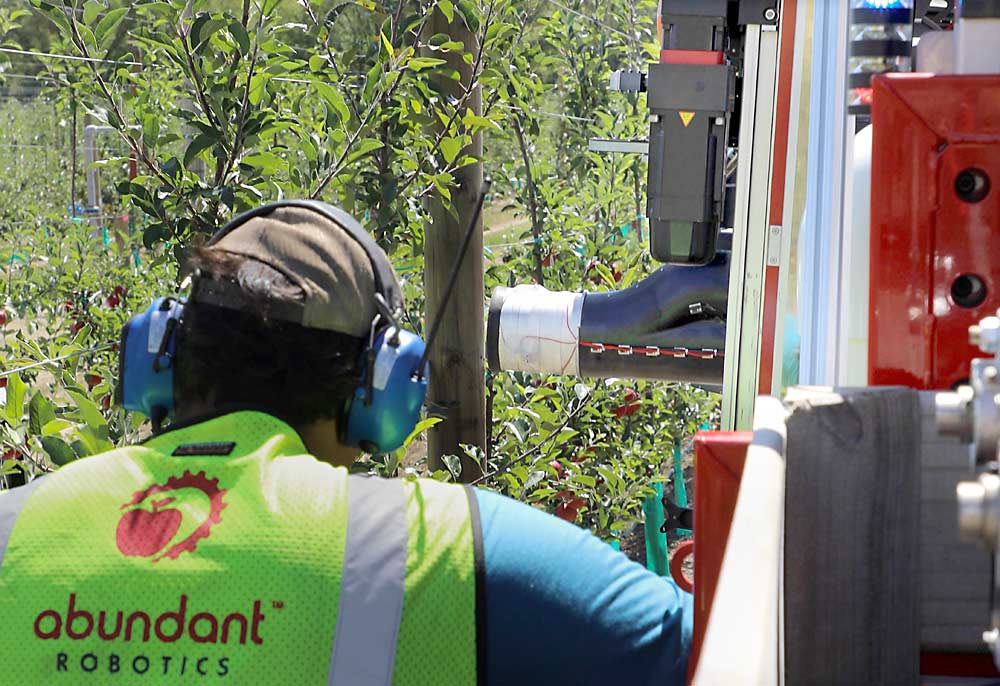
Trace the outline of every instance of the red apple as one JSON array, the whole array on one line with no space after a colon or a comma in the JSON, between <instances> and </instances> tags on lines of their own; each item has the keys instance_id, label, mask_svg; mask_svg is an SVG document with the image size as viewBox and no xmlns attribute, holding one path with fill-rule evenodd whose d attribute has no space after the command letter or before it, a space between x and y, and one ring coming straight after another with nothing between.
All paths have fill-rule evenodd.
<instances>
[{"instance_id":1,"label":"red apple","mask_svg":"<svg viewBox=\"0 0 1000 686\"><path fill-rule=\"evenodd\" d=\"M612 414L619 418L633 415L641 409L640 396L634 389L628 388L623 397L623 404L617 407L612 409Z\"/></svg>"},{"instance_id":2,"label":"red apple","mask_svg":"<svg viewBox=\"0 0 1000 686\"><path fill-rule=\"evenodd\" d=\"M155 503L152 511L138 509L129 511L120 519L116 533L117 546L125 556L147 557L152 556L167 546L179 529L182 521L182 513L177 509L158 510Z\"/></svg>"},{"instance_id":3,"label":"red apple","mask_svg":"<svg viewBox=\"0 0 1000 686\"><path fill-rule=\"evenodd\" d=\"M8 313L4 310L0 310L0 326L1 326L5 325L8 321Z\"/></svg>"},{"instance_id":4,"label":"red apple","mask_svg":"<svg viewBox=\"0 0 1000 686\"><path fill-rule=\"evenodd\" d=\"M97 374L88 374L86 378L87 383L90 389L91 389L99 384L103 381L103 377Z\"/></svg>"},{"instance_id":5,"label":"red apple","mask_svg":"<svg viewBox=\"0 0 1000 686\"><path fill-rule=\"evenodd\" d=\"M578 519L579 510L586 505L586 501L582 498L577 497L561 504L555 509L555 515L560 518L570 522L574 522Z\"/></svg>"},{"instance_id":6,"label":"red apple","mask_svg":"<svg viewBox=\"0 0 1000 686\"><path fill-rule=\"evenodd\" d=\"M75 320L70 330L72 335L76 335L79 331L83 329L85 325L83 321L79 320Z\"/></svg>"}]
</instances>

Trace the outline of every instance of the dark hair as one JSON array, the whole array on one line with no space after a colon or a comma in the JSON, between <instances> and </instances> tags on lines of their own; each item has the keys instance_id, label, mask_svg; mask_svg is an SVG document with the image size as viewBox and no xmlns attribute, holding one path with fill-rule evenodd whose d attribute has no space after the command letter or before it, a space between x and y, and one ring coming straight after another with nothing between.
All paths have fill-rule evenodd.
<instances>
[{"instance_id":1,"label":"dark hair","mask_svg":"<svg viewBox=\"0 0 1000 686\"><path fill-rule=\"evenodd\" d=\"M294 426L302 426L320 419L341 419L358 381L357 363L365 341L346 334L303 327L293 323L266 318L265 300L302 301L304 292L280 272L256 260L212 249L198 248L189 264L197 278L212 278L238 284L248 301L259 305L250 312L188 301L178 333L178 362L174 385L178 408L183 409L184 403L207 398L217 406L240 406L257 407L271 412Z\"/></svg>"}]
</instances>

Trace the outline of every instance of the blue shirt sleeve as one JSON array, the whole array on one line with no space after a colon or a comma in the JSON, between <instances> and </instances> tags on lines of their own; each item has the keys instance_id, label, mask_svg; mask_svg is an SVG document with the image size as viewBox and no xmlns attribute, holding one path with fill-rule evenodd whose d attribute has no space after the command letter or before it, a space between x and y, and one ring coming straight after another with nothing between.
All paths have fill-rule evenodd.
<instances>
[{"instance_id":1,"label":"blue shirt sleeve","mask_svg":"<svg viewBox=\"0 0 1000 686\"><path fill-rule=\"evenodd\" d=\"M684 686L692 623L692 599L670 580L655 575L582 529L517 501L478 489L477 494L484 543L487 684L604 684Z\"/></svg>"}]
</instances>

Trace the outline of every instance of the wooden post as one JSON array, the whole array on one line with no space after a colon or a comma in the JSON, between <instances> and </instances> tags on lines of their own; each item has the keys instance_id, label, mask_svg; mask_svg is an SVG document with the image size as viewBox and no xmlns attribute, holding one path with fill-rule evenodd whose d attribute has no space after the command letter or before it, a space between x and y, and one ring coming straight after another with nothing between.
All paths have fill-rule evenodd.
<instances>
[{"instance_id":1,"label":"wooden post","mask_svg":"<svg viewBox=\"0 0 1000 686\"><path fill-rule=\"evenodd\" d=\"M480 219L462 265L455 288L446 309L437 341L430 355L430 381L428 403L432 413L443 417L444 421L429 431L429 464L434 470L444 468L443 455L462 456L461 481L468 483L482 476L482 470L460 450L459 443L485 448L484 284L482 219ZM432 322L446 295L445 289L466 228L476 206L483 179L482 163L466 165L455 173L455 186L452 190L452 211L447 210L438 196L429 201L429 220L425 228L425 268L426 322ZM466 51L475 55L478 49L477 35L466 26L460 13L456 11L450 23L440 10L435 9L427 28L427 36L443 33L466 45ZM433 88L457 101L473 84L473 65L467 64L458 53L448 53L448 66L461 74L460 82L441 76L433 76ZM467 105L475 114L481 114L483 100L477 83ZM480 157L483 151L481 134L477 134L463 153ZM436 137L440 132L440 121L428 132Z\"/></svg>"},{"instance_id":2,"label":"wooden post","mask_svg":"<svg viewBox=\"0 0 1000 686\"><path fill-rule=\"evenodd\" d=\"M920 405L916 391L902 388L871 388L828 391L796 387L788 393L786 492L785 502L784 587L785 684L840 686L859 684L911 685L919 682L920 620Z\"/></svg>"}]
</instances>

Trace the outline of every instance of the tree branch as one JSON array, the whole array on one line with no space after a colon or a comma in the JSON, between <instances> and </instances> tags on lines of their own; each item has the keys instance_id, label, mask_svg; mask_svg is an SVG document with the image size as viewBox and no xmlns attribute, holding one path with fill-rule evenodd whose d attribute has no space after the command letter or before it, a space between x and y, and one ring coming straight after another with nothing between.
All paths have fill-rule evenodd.
<instances>
[{"instance_id":1,"label":"tree branch","mask_svg":"<svg viewBox=\"0 0 1000 686\"><path fill-rule=\"evenodd\" d=\"M534 240L534 262L536 282L540 285L544 285L543 268L540 243L542 234L538 214L535 183L533 177L532 164L520 115L514 117L515 132L518 140L524 164L528 191L528 197L532 226L532 233Z\"/></svg>"}]
</instances>

